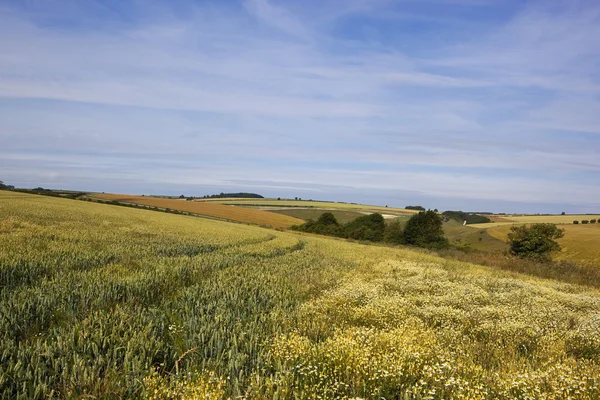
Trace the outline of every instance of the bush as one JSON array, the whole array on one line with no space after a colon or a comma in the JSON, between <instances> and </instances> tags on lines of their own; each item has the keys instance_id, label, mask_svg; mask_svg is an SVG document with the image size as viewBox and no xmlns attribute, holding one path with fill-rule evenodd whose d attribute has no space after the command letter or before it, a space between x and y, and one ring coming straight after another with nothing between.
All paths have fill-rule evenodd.
<instances>
[{"instance_id":1,"label":"bush","mask_svg":"<svg viewBox=\"0 0 600 400\"><path fill-rule=\"evenodd\" d=\"M385 221L382 215L378 213L362 216L355 219L344 225L343 230L345 237L357 240L367 240L375 242L382 241L384 237Z\"/></svg>"},{"instance_id":2,"label":"bush","mask_svg":"<svg viewBox=\"0 0 600 400\"><path fill-rule=\"evenodd\" d=\"M384 241L388 243L397 244L403 244L404 242L402 225L399 220L394 220L390 222L385 226L384 235Z\"/></svg>"},{"instance_id":3,"label":"bush","mask_svg":"<svg viewBox=\"0 0 600 400\"><path fill-rule=\"evenodd\" d=\"M590 222L592 224L596 223L598 221L595 219L591 219Z\"/></svg>"},{"instance_id":4,"label":"bush","mask_svg":"<svg viewBox=\"0 0 600 400\"><path fill-rule=\"evenodd\" d=\"M523 258L529 258L541 261L547 261L551 260L551 252L558 251L562 248L555 240L564 237L564 229L559 229L555 224L547 223L539 223L528 226L525 225L512 227L508 237L511 253Z\"/></svg>"},{"instance_id":5,"label":"bush","mask_svg":"<svg viewBox=\"0 0 600 400\"><path fill-rule=\"evenodd\" d=\"M420 206L412 206L408 205L410 206L406 206L405 209L410 210L425 211L426 209L424 207Z\"/></svg>"},{"instance_id":6,"label":"bush","mask_svg":"<svg viewBox=\"0 0 600 400\"><path fill-rule=\"evenodd\" d=\"M332 225L339 226L339 224L334 214L330 212L325 212L327 213L320 214L322 215L318 218L317 223L323 225Z\"/></svg>"},{"instance_id":7,"label":"bush","mask_svg":"<svg viewBox=\"0 0 600 400\"><path fill-rule=\"evenodd\" d=\"M492 221L489 218L485 216L475 214L471 214L461 211L444 211L442 214L449 219L453 219L461 223L466 220L467 224L488 223Z\"/></svg>"},{"instance_id":8,"label":"bush","mask_svg":"<svg viewBox=\"0 0 600 400\"><path fill-rule=\"evenodd\" d=\"M575 220L574 219L573 224L579 224L579 221Z\"/></svg>"},{"instance_id":9,"label":"bush","mask_svg":"<svg viewBox=\"0 0 600 400\"><path fill-rule=\"evenodd\" d=\"M433 211L429 210L425 212L422 211L412 216L407 223L403 235L405 243L421 247L430 248L447 248L449 244L447 239L444 236L442 225L442 220L438 214Z\"/></svg>"},{"instance_id":10,"label":"bush","mask_svg":"<svg viewBox=\"0 0 600 400\"><path fill-rule=\"evenodd\" d=\"M304 224L298 226L292 227L292 229L319 234L331 236L343 236L340 225L334 215L330 212L326 212L321 215L316 221L310 220Z\"/></svg>"},{"instance_id":11,"label":"bush","mask_svg":"<svg viewBox=\"0 0 600 400\"><path fill-rule=\"evenodd\" d=\"M582 220L581 223L583 224L587 224L590 222L587 220Z\"/></svg>"}]
</instances>

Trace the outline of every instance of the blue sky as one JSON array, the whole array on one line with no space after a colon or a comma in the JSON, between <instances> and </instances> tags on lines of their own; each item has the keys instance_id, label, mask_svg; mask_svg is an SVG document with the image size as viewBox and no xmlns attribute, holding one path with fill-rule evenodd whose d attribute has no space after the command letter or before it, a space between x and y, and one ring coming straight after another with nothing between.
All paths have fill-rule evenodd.
<instances>
[{"instance_id":1,"label":"blue sky","mask_svg":"<svg viewBox=\"0 0 600 400\"><path fill-rule=\"evenodd\" d=\"M430 208L506 212L600 212L600 1L538 1L476 0L194 1L0 0L0 179L13 185L137 193L201 195L223 191L252 191L266 195L395 205L420 204Z\"/></svg>"}]
</instances>

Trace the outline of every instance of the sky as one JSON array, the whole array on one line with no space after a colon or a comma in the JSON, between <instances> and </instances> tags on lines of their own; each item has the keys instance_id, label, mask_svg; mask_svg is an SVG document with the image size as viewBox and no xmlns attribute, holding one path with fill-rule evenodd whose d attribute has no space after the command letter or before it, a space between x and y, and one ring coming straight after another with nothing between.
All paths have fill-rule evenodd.
<instances>
[{"instance_id":1,"label":"sky","mask_svg":"<svg viewBox=\"0 0 600 400\"><path fill-rule=\"evenodd\" d=\"M531 213L600 213L600 0L518 0L247 0L243 1L163 0L0 0L0 181L20 187L42 187L125 193L202 195L230 191L254 192L271 197L295 197L399 206L419 204L431 209Z\"/></svg>"}]
</instances>

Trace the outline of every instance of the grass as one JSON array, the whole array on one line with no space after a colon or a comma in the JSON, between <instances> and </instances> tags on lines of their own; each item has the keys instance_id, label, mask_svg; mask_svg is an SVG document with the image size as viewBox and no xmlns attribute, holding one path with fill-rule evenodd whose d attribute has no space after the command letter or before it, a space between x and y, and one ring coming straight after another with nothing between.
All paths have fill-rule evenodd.
<instances>
[{"instance_id":1,"label":"grass","mask_svg":"<svg viewBox=\"0 0 600 400\"><path fill-rule=\"evenodd\" d=\"M0 191L0 397L20 399L63 398L113 398L298 399L465 398L474 399L577 398L594 399L600 397L600 292L592 288L530 277L405 249L370 246L265 229L254 226L107 205Z\"/></svg>"},{"instance_id":2,"label":"grass","mask_svg":"<svg viewBox=\"0 0 600 400\"><path fill-rule=\"evenodd\" d=\"M301 224L305 221L293 217L266 211L237 207L233 207L220 204L205 202L188 201L177 199L115 194L91 194L91 198L148 206L165 209L177 210L205 216L240 222L269 226L275 228L287 228L293 225Z\"/></svg>"},{"instance_id":3,"label":"grass","mask_svg":"<svg viewBox=\"0 0 600 400\"><path fill-rule=\"evenodd\" d=\"M483 251L502 251L507 249L508 247L504 240L491 235L484 229L474 229L468 226L464 226L460 223L451 219L443 225L444 234L452 245L461 246L467 246L473 249Z\"/></svg>"},{"instance_id":4,"label":"grass","mask_svg":"<svg viewBox=\"0 0 600 400\"><path fill-rule=\"evenodd\" d=\"M329 212L333 213L339 223L346 223L355 219L363 215L362 213L354 211L337 210L333 210L329 211L321 209L300 209L292 208L288 209L272 210L272 212L276 213L290 216L301 219L305 221L311 220L316 220L325 212Z\"/></svg>"}]
</instances>

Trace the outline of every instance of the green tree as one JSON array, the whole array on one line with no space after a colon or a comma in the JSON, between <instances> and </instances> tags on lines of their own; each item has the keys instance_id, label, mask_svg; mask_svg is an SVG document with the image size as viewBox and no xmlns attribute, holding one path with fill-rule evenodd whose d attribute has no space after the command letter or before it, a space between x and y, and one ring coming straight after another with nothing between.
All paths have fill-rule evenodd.
<instances>
[{"instance_id":1,"label":"green tree","mask_svg":"<svg viewBox=\"0 0 600 400\"><path fill-rule=\"evenodd\" d=\"M394 220L386 224L384 232L384 241L388 243L396 244L400 244L404 243L402 224L398 220Z\"/></svg>"},{"instance_id":2,"label":"green tree","mask_svg":"<svg viewBox=\"0 0 600 400\"><path fill-rule=\"evenodd\" d=\"M427 211L422 211L412 216L407 222L403 235L405 243L421 247L430 248L444 248L448 247L448 241L444 236L441 217L433 211L429 210Z\"/></svg>"},{"instance_id":3,"label":"green tree","mask_svg":"<svg viewBox=\"0 0 600 400\"><path fill-rule=\"evenodd\" d=\"M338 226L339 224L334 214L330 212L326 212L322 214L321 214L317 221L318 224L325 225L333 225Z\"/></svg>"},{"instance_id":4,"label":"green tree","mask_svg":"<svg viewBox=\"0 0 600 400\"><path fill-rule=\"evenodd\" d=\"M357 240L368 240L374 242L378 242L383 240L385 227L385 221L382 215L378 213L372 213L374 214L365 215L357 218L343 226L343 231L345 237Z\"/></svg>"},{"instance_id":5,"label":"green tree","mask_svg":"<svg viewBox=\"0 0 600 400\"><path fill-rule=\"evenodd\" d=\"M555 240L564 237L564 229L558 228L555 224L549 223L537 223L529 226L525 225L519 226L512 226L508 237L511 253L523 258L529 258L541 261L550 261L552 252L561 250L560 246Z\"/></svg>"}]
</instances>

